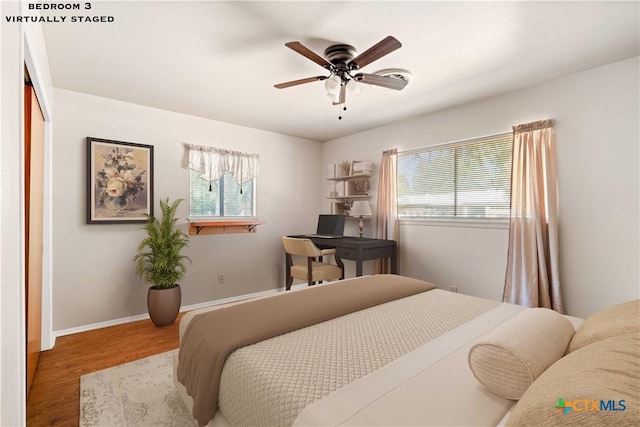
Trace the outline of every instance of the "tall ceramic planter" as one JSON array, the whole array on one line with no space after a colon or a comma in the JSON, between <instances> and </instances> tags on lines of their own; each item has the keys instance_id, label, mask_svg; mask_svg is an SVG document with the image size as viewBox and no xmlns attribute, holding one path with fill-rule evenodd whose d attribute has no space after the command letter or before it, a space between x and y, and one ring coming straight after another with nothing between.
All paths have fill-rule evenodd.
<instances>
[{"instance_id":1,"label":"tall ceramic planter","mask_svg":"<svg viewBox=\"0 0 640 427\"><path fill-rule=\"evenodd\" d=\"M178 315L181 303L181 291L180 286L176 284L174 287L168 288L158 288L153 286L148 289L147 302L148 311L151 319L156 326L164 326L172 324L174 322Z\"/></svg>"}]
</instances>

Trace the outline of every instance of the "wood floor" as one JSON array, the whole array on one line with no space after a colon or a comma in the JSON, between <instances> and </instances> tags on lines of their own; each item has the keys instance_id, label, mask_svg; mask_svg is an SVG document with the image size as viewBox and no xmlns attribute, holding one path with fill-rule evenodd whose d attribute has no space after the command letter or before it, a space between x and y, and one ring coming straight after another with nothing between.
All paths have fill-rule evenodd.
<instances>
[{"instance_id":1,"label":"wood floor","mask_svg":"<svg viewBox=\"0 0 640 427\"><path fill-rule=\"evenodd\" d=\"M80 376L92 372L178 348L178 327L182 312L174 324L166 327L155 327L150 319L57 338L55 348L42 352L27 405L27 427L52 426L79 426L79 384Z\"/></svg>"}]
</instances>

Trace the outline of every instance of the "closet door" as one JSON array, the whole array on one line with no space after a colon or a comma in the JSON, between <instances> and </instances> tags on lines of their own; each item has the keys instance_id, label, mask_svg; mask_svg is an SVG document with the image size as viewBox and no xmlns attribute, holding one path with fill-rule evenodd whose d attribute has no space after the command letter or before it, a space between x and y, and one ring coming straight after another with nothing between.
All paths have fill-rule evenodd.
<instances>
[{"instance_id":1,"label":"closet door","mask_svg":"<svg viewBox=\"0 0 640 427\"><path fill-rule=\"evenodd\" d=\"M44 118L33 89L30 85L25 84L25 182L25 261L26 328L27 334L26 342L27 356L27 398L31 388L41 350L42 285L43 239L43 186L44 164Z\"/></svg>"}]
</instances>

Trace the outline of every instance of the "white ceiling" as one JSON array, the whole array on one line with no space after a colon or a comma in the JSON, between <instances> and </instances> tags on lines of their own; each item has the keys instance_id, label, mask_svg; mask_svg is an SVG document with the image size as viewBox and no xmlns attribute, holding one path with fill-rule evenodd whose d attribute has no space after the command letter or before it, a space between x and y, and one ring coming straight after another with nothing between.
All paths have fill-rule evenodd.
<instances>
[{"instance_id":1,"label":"white ceiling","mask_svg":"<svg viewBox=\"0 0 640 427\"><path fill-rule=\"evenodd\" d=\"M496 95L589 68L639 55L639 2L400 2L362 1L356 2L130 1L93 1L91 13L115 17L114 23L69 23L43 24L54 86L119 100L320 141L326 141L409 117ZM413 80L402 92L368 86L356 97L347 99L348 112L338 121L339 110L326 97L322 81L283 89L274 89L273 84L327 73L323 68L284 46L285 41L299 41L320 55L330 43L349 43L361 52L390 34L402 42L403 47L362 69L369 74L384 68L404 68L413 72ZM47 12L51 15L69 16L81 13Z\"/></svg>"}]
</instances>

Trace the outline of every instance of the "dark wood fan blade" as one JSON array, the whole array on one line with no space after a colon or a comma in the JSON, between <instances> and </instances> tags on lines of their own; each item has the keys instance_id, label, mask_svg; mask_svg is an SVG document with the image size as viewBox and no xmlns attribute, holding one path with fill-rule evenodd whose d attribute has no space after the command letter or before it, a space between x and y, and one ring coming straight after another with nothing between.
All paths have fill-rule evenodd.
<instances>
[{"instance_id":1,"label":"dark wood fan blade","mask_svg":"<svg viewBox=\"0 0 640 427\"><path fill-rule=\"evenodd\" d=\"M387 88L397 90L401 90L407 85L408 81L396 78L386 76L382 76L373 74L369 74L359 73L354 76L354 79L359 82L368 84Z\"/></svg>"},{"instance_id":2,"label":"dark wood fan blade","mask_svg":"<svg viewBox=\"0 0 640 427\"><path fill-rule=\"evenodd\" d=\"M327 77L325 76L317 76L315 77L311 77L292 81L276 84L275 83L274 87L280 89L289 87L302 84L309 83L317 81L321 81L327 79Z\"/></svg>"},{"instance_id":3,"label":"dark wood fan blade","mask_svg":"<svg viewBox=\"0 0 640 427\"><path fill-rule=\"evenodd\" d=\"M352 69L359 69L396 50L402 46L400 42L392 36L388 36L350 61L349 66Z\"/></svg>"},{"instance_id":4,"label":"dark wood fan blade","mask_svg":"<svg viewBox=\"0 0 640 427\"><path fill-rule=\"evenodd\" d=\"M346 84L342 84L340 91L339 97L339 101L338 102L334 102L331 104L336 105L340 105L345 103L346 99Z\"/></svg>"},{"instance_id":5,"label":"dark wood fan blade","mask_svg":"<svg viewBox=\"0 0 640 427\"><path fill-rule=\"evenodd\" d=\"M309 59L321 66L329 70L334 66L325 59L314 52L307 48L298 41L293 41L284 44L286 46Z\"/></svg>"}]
</instances>

